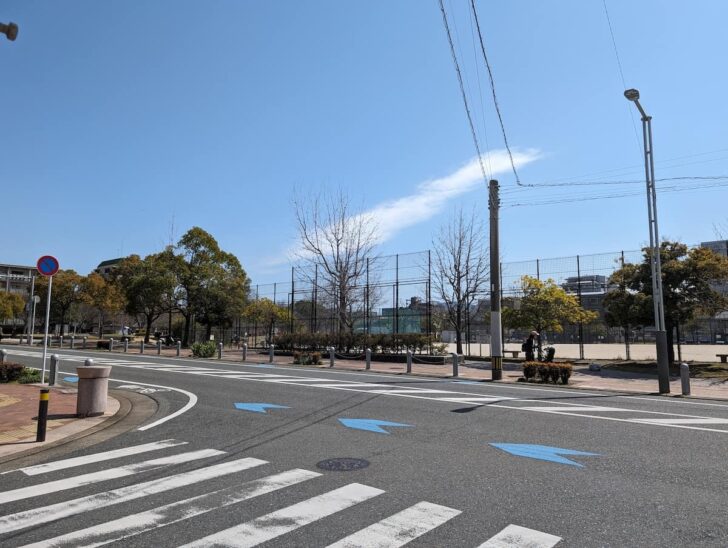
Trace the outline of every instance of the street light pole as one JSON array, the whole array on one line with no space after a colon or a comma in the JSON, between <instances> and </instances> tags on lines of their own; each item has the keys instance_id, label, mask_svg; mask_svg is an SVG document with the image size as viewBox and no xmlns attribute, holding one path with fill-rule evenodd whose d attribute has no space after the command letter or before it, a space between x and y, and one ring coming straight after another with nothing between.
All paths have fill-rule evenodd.
<instances>
[{"instance_id":1,"label":"street light pole","mask_svg":"<svg viewBox=\"0 0 728 548\"><path fill-rule=\"evenodd\" d=\"M641 115L643 134L649 229L650 249L649 257L651 266L654 312L659 393L664 394L670 393L667 336L665 325L660 251L660 243L657 218L657 208L654 169L654 159L653 154L651 116L647 115L639 101L639 91L635 89L629 89L624 92L624 96L630 101L634 102Z\"/></svg>"}]
</instances>

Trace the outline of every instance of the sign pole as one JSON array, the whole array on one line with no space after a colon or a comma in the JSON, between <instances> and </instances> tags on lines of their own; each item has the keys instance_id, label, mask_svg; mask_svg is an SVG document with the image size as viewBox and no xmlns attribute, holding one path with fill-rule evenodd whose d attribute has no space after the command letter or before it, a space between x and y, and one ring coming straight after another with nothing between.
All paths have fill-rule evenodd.
<instances>
[{"instance_id":1,"label":"sign pole","mask_svg":"<svg viewBox=\"0 0 728 548\"><path fill-rule=\"evenodd\" d=\"M53 276L49 276L48 285L48 290L46 307L44 341L43 348L42 369L41 384L45 383L46 362L47 354L47 349L49 329L49 322L50 308L51 298L52 284Z\"/></svg>"},{"instance_id":2,"label":"sign pole","mask_svg":"<svg viewBox=\"0 0 728 548\"><path fill-rule=\"evenodd\" d=\"M35 294L34 292L35 278L34 274L31 278L31 295L29 303L29 312L31 317L28 335L28 345L32 347L33 345L33 340L35 320Z\"/></svg>"}]
</instances>

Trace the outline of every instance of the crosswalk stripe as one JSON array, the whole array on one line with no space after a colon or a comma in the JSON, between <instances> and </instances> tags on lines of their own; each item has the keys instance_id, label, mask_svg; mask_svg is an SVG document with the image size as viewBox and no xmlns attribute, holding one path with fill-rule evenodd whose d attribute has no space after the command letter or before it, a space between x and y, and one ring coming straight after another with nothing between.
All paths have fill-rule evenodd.
<instances>
[{"instance_id":1,"label":"crosswalk stripe","mask_svg":"<svg viewBox=\"0 0 728 548\"><path fill-rule=\"evenodd\" d=\"M62 491L113 479L121 478L171 465L192 461L225 454L222 450L204 449L146 461L86 474L26 487L0 492L0 504L6 503Z\"/></svg>"},{"instance_id":2,"label":"crosswalk stripe","mask_svg":"<svg viewBox=\"0 0 728 548\"><path fill-rule=\"evenodd\" d=\"M535 530L511 524L482 544L477 548L551 548L563 540L559 537Z\"/></svg>"},{"instance_id":3,"label":"crosswalk stripe","mask_svg":"<svg viewBox=\"0 0 728 548\"><path fill-rule=\"evenodd\" d=\"M252 547L275 538L337 512L384 493L383 490L356 483L352 483L340 488L257 518L253 520L208 536L186 545L182 548L203 547L219 544L226 546L243 547Z\"/></svg>"},{"instance_id":4,"label":"crosswalk stripe","mask_svg":"<svg viewBox=\"0 0 728 548\"><path fill-rule=\"evenodd\" d=\"M160 527L169 525L228 506L269 493L321 476L319 473L301 469L294 469L288 471L244 483L162 506L149 511L135 514L26 546L22 548L50 548L58 546L69 546L89 548L125 539Z\"/></svg>"},{"instance_id":5,"label":"crosswalk stripe","mask_svg":"<svg viewBox=\"0 0 728 548\"><path fill-rule=\"evenodd\" d=\"M443 524L461 513L462 511L423 501L340 540L327 548L355 548L363 546L370 548L396 548L404 545L433 529Z\"/></svg>"},{"instance_id":6,"label":"crosswalk stripe","mask_svg":"<svg viewBox=\"0 0 728 548\"><path fill-rule=\"evenodd\" d=\"M268 462L254 458L244 458L195 470L144 482L43 507L33 509L0 517L0 534L6 533L54 521L66 517L118 504L201 482L214 478L266 464Z\"/></svg>"},{"instance_id":7,"label":"crosswalk stripe","mask_svg":"<svg viewBox=\"0 0 728 548\"><path fill-rule=\"evenodd\" d=\"M133 446L115 450L92 454L74 458L67 459L18 469L27 475L32 476L88 464L93 463L116 459L123 457L187 444L187 442L169 439L156 442Z\"/></svg>"}]
</instances>

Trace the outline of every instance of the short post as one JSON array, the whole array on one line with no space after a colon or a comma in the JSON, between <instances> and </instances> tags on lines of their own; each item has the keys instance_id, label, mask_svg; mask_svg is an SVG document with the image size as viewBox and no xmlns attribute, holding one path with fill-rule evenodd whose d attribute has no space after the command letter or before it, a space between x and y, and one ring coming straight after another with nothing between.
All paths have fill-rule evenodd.
<instances>
[{"instance_id":1,"label":"short post","mask_svg":"<svg viewBox=\"0 0 728 548\"><path fill-rule=\"evenodd\" d=\"M332 345L330 348L329 346L329 367L332 368L334 367L335 355L335 349Z\"/></svg>"},{"instance_id":2,"label":"short post","mask_svg":"<svg viewBox=\"0 0 728 548\"><path fill-rule=\"evenodd\" d=\"M161 355L162 342L161 338L157 340L157 355Z\"/></svg>"},{"instance_id":3,"label":"short post","mask_svg":"<svg viewBox=\"0 0 728 548\"><path fill-rule=\"evenodd\" d=\"M3 364L5 361L7 355L7 351L3 349L0 349L0 364Z\"/></svg>"},{"instance_id":4,"label":"short post","mask_svg":"<svg viewBox=\"0 0 728 548\"><path fill-rule=\"evenodd\" d=\"M224 343L220 342L218 344L218 359L222 359L223 348L223 344Z\"/></svg>"},{"instance_id":5,"label":"short post","mask_svg":"<svg viewBox=\"0 0 728 548\"><path fill-rule=\"evenodd\" d=\"M269 356L269 363L273 363L274 355L274 353L275 345L273 344L270 345Z\"/></svg>"},{"instance_id":6,"label":"short post","mask_svg":"<svg viewBox=\"0 0 728 548\"><path fill-rule=\"evenodd\" d=\"M82 341L82 349L86 350L87 336L83 336Z\"/></svg>"},{"instance_id":7,"label":"short post","mask_svg":"<svg viewBox=\"0 0 728 548\"><path fill-rule=\"evenodd\" d=\"M44 442L46 437L46 430L50 389L49 391L48 387L40 390L39 408L38 413L37 431L36 442Z\"/></svg>"},{"instance_id":8,"label":"short post","mask_svg":"<svg viewBox=\"0 0 728 548\"><path fill-rule=\"evenodd\" d=\"M59 338L59 348L63 348L63 343L64 337L61 335Z\"/></svg>"},{"instance_id":9,"label":"short post","mask_svg":"<svg viewBox=\"0 0 728 548\"><path fill-rule=\"evenodd\" d=\"M124 340L124 353L127 353L128 351L129 340L127 336Z\"/></svg>"},{"instance_id":10,"label":"short post","mask_svg":"<svg viewBox=\"0 0 728 548\"><path fill-rule=\"evenodd\" d=\"M75 347L75 336L73 335L72 334L71 339L70 348L73 350Z\"/></svg>"},{"instance_id":11,"label":"short post","mask_svg":"<svg viewBox=\"0 0 728 548\"><path fill-rule=\"evenodd\" d=\"M409 347L406 351L406 358L407 362L406 371L408 374L412 373L412 353Z\"/></svg>"},{"instance_id":12,"label":"short post","mask_svg":"<svg viewBox=\"0 0 728 548\"><path fill-rule=\"evenodd\" d=\"M248 347L247 343L245 343L243 344L242 357L242 361L246 361L247 357L247 353Z\"/></svg>"},{"instance_id":13,"label":"short post","mask_svg":"<svg viewBox=\"0 0 728 548\"><path fill-rule=\"evenodd\" d=\"M50 363L49 380L48 384L51 386L55 385L58 368L59 361L59 357L56 353L50 356Z\"/></svg>"},{"instance_id":14,"label":"short post","mask_svg":"<svg viewBox=\"0 0 728 548\"><path fill-rule=\"evenodd\" d=\"M176 343L176 356L178 357L180 356L181 348L181 341L178 340Z\"/></svg>"},{"instance_id":15,"label":"short post","mask_svg":"<svg viewBox=\"0 0 728 548\"><path fill-rule=\"evenodd\" d=\"M366 370L370 370L371 366L371 349L366 347L365 351L365 355L366 363L365 368Z\"/></svg>"},{"instance_id":16,"label":"short post","mask_svg":"<svg viewBox=\"0 0 728 548\"><path fill-rule=\"evenodd\" d=\"M92 359L86 359L84 362L84 366L87 367L93 367L94 365L94 360Z\"/></svg>"},{"instance_id":17,"label":"short post","mask_svg":"<svg viewBox=\"0 0 728 548\"><path fill-rule=\"evenodd\" d=\"M140 354L143 354L144 352L144 350L145 344L143 339L140 344Z\"/></svg>"},{"instance_id":18,"label":"short post","mask_svg":"<svg viewBox=\"0 0 728 548\"><path fill-rule=\"evenodd\" d=\"M114 340L115 339L111 338L109 340L109 351L112 352L113 350L114 344Z\"/></svg>"},{"instance_id":19,"label":"short post","mask_svg":"<svg viewBox=\"0 0 728 548\"><path fill-rule=\"evenodd\" d=\"M681 363L680 368L682 395L686 396L690 395L690 369L689 364L685 363Z\"/></svg>"},{"instance_id":20,"label":"short post","mask_svg":"<svg viewBox=\"0 0 728 548\"><path fill-rule=\"evenodd\" d=\"M459 376L458 363L459 357L457 353L453 353L451 354L453 363L452 364L452 375L453 377L457 377Z\"/></svg>"}]
</instances>

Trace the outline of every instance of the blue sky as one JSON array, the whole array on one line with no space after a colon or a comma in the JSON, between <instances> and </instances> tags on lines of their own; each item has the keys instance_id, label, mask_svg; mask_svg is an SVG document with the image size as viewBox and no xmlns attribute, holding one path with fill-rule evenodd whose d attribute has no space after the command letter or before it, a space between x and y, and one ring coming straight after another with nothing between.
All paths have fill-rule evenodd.
<instances>
[{"instance_id":1,"label":"blue sky","mask_svg":"<svg viewBox=\"0 0 728 548\"><path fill-rule=\"evenodd\" d=\"M19 23L18 41L0 40L0 121L0 195L3 224L0 262L31 265L43 254L56 254L63 266L86 274L102 260L131 253L150 254L197 224L213 234L224 249L235 253L256 283L288 279L286 254L295 244L295 231L291 200L294 187L306 192L343 186L356 204L379 217L383 254L428 249L434 233L458 205L487 212L487 203L437 1L159 1L10 1L2 2L0 21ZM524 183L640 180L643 176L639 119L625 99L602 0L487 2L479 1L479 14L509 139ZM728 3L721 1L607 1L626 84L638 88L653 120L657 177L728 175L728 152L725 53L728 49ZM518 189L505 158L482 61L477 55L467 1L445 0L481 145L503 190L502 256L507 261L638 248L648 238L643 184L528 188ZM728 188L695 188L707 183L685 180L663 184L689 191L659 193L658 202L661 235L692 243L716 238L714 224L726 224ZM629 192L633 196L594 199Z\"/></svg>"}]
</instances>

